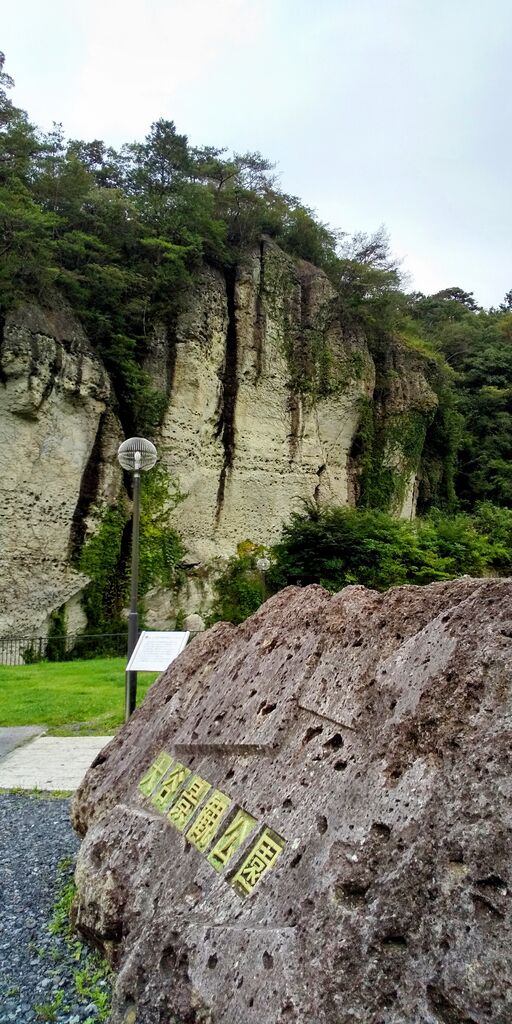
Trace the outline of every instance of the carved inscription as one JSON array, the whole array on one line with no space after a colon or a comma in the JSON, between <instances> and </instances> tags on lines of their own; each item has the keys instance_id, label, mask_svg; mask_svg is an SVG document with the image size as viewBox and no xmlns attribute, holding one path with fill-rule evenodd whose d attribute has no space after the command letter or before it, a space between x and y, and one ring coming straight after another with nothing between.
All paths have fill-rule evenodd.
<instances>
[{"instance_id":1,"label":"carved inscription","mask_svg":"<svg viewBox=\"0 0 512 1024\"><path fill-rule=\"evenodd\" d=\"M207 859L210 864L219 872L225 868L244 841L257 825L257 821L254 817L244 810L239 810L232 821L214 847Z\"/></svg>"},{"instance_id":2,"label":"carved inscription","mask_svg":"<svg viewBox=\"0 0 512 1024\"><path fill-rule=\"evenodd\" d=\"M152 798L152 804L160 811L165 812L172 802L179 788L188 778L191 774L191 770L179 762L176 762L172 770L155 792Z\"/></svg>"},{"instance_id":3,"label":"carved inscription","mask_svg":"<svg viewBox=\"0 0 512 1024\"><path fill-rule=\"evenodd\" d=\"M149 796L155 787L165 775L173 761L173 758L165 752L161 752L143 776L138 785L139 790L144 794Z\"/></svg>"},{"instance_id":4,"label":"carved inscription","mask_svg":"<svg viewBox=\"0 0 512 1024\"><path fill-rule=\"evenodd\" d=\"M266 828L252 848L235 875L230 882L238 893L244 896L250 895L256 885L267 871L273 867L285 844L285 840L270 829Z\"/></svg>"},{"instance_id":5,"label":"carved inscription","mask_svg":"<svg viewBox=\"0 0 512 1024\"><path fill-rule=\"evenodd\" d=\"M230 805L231 801L230 797L217 790L215 790L199 814L196 820L186 834L187 840L197 848L200 852L204 852L214 837L220 823Z\"/></svg>"},{"instance_id":6,"label":"carved inscription","mask_svg":"<svg viewBox=\"0 0 512 1024\"><path fill-rule=\"evenodd\" d=\"M171 808L167 816L169 821L179 830L183 831L197 807L201 802L203 798L211 788L211 784L206 781L199 776L195 775L188 783L186 787L181 793Z\"/></svg>"},{"instance_id":7,"label":"carved inscription","mask_svg":"<svg viewBox=\"0 0 512 1024\"><path fill-rule=\"evenodd\" d=\"M219 873L223 872L258 825L257 819L244 809L240 807L215 842L219 827L232 802L232 798L219 790L211 790L211 784L187 767L163 750L139 780L138 788L143 796L150 799L153 806L166 815L169 822L183 833L199 808L199 813L184 836L200 853L206 853L210 844L215 843L207 857L209 864ZM243 861L228 880L238 895L245 897L250 895L258 883L273 866L287 842L267 826L250 849ZM207 801L200 807L208 793Z\"/></svg>"}]
</instances>

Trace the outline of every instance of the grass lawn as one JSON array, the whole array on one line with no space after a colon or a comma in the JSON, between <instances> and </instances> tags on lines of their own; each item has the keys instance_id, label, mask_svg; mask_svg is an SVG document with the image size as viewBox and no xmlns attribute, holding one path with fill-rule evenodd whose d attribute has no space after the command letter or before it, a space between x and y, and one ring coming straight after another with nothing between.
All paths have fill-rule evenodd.
<instances>
[{"instance_id":1,"label":"grass lawn","mask_svg":"<svg viewBox=\"0 0 512 1024\"><path fill-rule=\"evenodd\" d=\"M0 666L0 726L47 725L50 735L109 735L114 733L124 721L125 658L106 658L58 663L44 662L21 666ZM137 704L141 702L147 690L159 673L142 673L138 675Z\"/></svg>"}]
</instances>

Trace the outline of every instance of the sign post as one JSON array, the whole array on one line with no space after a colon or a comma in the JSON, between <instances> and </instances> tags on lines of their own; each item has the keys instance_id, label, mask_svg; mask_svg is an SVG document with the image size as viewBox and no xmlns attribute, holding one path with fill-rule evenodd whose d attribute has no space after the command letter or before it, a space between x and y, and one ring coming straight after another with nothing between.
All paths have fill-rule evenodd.
<instances>
[{"instance_id":1,"label":"sign post","mask_svg":"<svg viewBox=\"0 0 512 1024\"><path fill-rule=\"evenodd\" d=\"M164 671L178 656L184 649L191 634L187 631L183 632L157 631L143 631L140 636L130 657L126 669L126 673L141 671Z\"/></svg>"}]
</instances>

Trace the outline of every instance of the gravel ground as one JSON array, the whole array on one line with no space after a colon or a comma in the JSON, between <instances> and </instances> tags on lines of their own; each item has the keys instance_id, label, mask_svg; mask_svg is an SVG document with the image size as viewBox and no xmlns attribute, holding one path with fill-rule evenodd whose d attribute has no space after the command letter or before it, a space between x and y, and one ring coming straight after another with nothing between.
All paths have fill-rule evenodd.
<instances>
[{"instance_id":1,"label":"gravel ground","mask_svg":"<svg viewBox=\"0 0 512 1024\"><path fill-rule=\"evenodd\" d=\"M87 956L85 948L77 961L63 938L49 933L48 928L62 876L58 879L58 867L63 858L74 859L79 843L69 823L69 799L50 800L11 794L0 794L0 1024L40 1024L45 1020L60 1024L94 1024L98 1019L96 1007L76 993L75 975ZM67 876L72 875L72 868L68 867Z\"/></svg>"}]
</instances>

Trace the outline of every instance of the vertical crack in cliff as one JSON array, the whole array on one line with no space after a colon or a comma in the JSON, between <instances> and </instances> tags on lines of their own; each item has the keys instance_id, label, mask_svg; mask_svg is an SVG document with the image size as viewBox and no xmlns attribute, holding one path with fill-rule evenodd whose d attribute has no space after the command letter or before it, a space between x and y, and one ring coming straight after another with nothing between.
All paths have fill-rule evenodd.
<instances>
[{"instance_id":1,"label":"vertical crack in cliff","mask_svg":"<svg viewBox=\"0 0 512 1024\"><path fill-rule=\"evenodd\" d=\"M0 384L6 385L7 381L7 376L4 369L3 364L4 335L5 327L5 317L0 314Z\"/></svg>"},{"instance_id":2,"label":"vertical crack in cliff","mask_svg":"<svg viewBox=\"0 0 512 1024\"><path fill-rule=\"evenodd\" d=\"M255 384L260 380L263 370L263 353L266 323L266 313L264 300L265 286L265 242L263 238L260 242L259 253L259 281L256 299L256 312L255 335L256 346L255 353L255 367L256 369Z\"/></svg>"},{"instance_id":3,"label":"vertical crack in cliff","mask_svg":"<svg viewBox=\"0 0 512 1024\"><path fill-rule=\"evenodd\" d=\"M322 464L319 468L317 472L317 478L318 482L314 490L314 501L319 509L321 505L321 493L322 481L327 469L326 464Z\"/></svg>"},{"instance_id":4,"label":"vertical crack in cliff","mask_svg":"<svg viewBox=\"0 0 512 1024\"><path fill-rule=\"evenodd\" d=\"M218 521L223 505L227 475L233 466L235 454L235 413L238 390L238 339L236 317L236 284L237 270L236 266L225 269L225 276L227 307L227 319L226 344L221 399L218 422L215 436L221 438L224 451L223 465L220 474L216 502L216 520Z\"/></svg>"},{"instance_id":5,"label":"vertical crack in cliff","mask_svg":"<svg viewBox=\"0 0 512 1024\"><path fill-rule=\"evenodd\" d=\"M70 531L69 550L69 557L71 562L75 562L79 556L85 539L86 529L86 518L97 497L99 485L103 428L106 415L105 411L100 417L97 430L91 451L81 478L79 494L72 518Z\"/></svg>"},{"instance_id":6,"label":"vertical crack in cliff","mask_svg":"<svg viewBox=\"0 0 512 1024\"><path fill-rule=\"evenodd\" d=\"M168 325L167 330L166 363L166 394L168 403L171 398L173 390L176 370L177 354L176 321L172 325Z\"/></svg>"}]
</instances>

